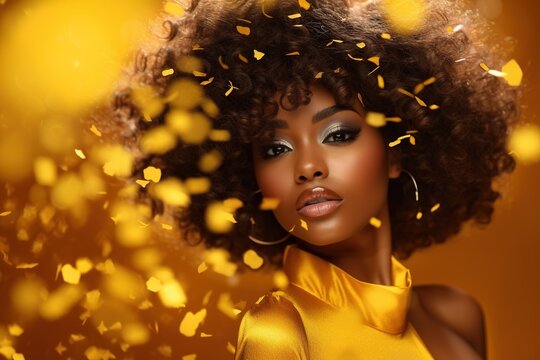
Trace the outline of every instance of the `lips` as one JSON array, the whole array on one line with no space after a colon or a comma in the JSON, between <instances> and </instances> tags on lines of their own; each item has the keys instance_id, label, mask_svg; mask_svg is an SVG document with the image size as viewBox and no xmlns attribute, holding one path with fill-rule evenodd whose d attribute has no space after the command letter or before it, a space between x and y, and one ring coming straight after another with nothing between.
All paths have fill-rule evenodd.
<instances>
[{"instance_id":1,"label":"lips","mask_svg":"<svg viewBox=\"0 0 540 360\"><path fill-rule=\"evenodd\" d=\"M299 196L296 203L296 210L299 211L304 207L311 204L320 203L327 201L336 201L343 200L335 192L327 188L319 186L311 189L307 189L302 192Z\"/></svg>"}]
</instances>

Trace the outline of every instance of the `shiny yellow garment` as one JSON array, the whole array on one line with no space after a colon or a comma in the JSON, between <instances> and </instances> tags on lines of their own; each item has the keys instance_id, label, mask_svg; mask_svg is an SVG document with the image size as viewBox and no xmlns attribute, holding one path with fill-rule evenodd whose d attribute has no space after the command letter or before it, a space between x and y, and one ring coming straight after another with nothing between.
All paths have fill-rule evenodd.
<instances>
[{"instance_id":1,"label":"shiny yellow garment","mask_svg":"<svg viewBox=\"0 0 540 360\"><path fill-rule=\"evenodd\" d=\"M333 264L294 245L288 245L284 250L283 269L289 278L289 284L286 289L272 292L260 298L257 302L243 317L240 325L235 360L295 359L328 360L376 359L422 360L433 358L407 317L412 279L409 270L392 255L392 265L393 285L383 285L359 281Z\"/></svg>"}]
</instances>

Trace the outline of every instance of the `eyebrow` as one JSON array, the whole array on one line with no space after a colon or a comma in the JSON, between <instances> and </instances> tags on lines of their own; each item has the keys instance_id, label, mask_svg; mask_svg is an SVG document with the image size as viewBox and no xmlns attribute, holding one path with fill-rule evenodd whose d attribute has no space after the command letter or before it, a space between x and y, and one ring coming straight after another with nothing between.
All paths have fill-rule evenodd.
<instances>
[{"instance_id":1,"label":"eyebrow","mask_svg":"<svg viewBox=\"0 0 540 360\"><path fill-rule=\"evenodd\" d=\"M324 109L319 111L313 116L312 121L312 125L327 118L333 115L338 112L350 110L359 114L357 110L350 106L344 105L337 105L337 104ZM289 128L288 123L284 120L278 119L274 119L275 127L280 129Z\"/></svg>"}]
</instances>

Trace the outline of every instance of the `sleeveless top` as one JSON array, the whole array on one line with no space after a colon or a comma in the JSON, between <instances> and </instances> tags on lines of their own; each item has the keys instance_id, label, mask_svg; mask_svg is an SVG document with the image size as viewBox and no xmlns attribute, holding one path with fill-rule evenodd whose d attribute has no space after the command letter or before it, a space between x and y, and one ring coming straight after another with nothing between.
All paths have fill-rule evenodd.
<instances>
[{"instance_id":1,"label":"sleeveless top","mask_svg":"<svg viewBox=\"0 0 540 360\"><path fill-rule=\"evenodd\" d=\"M304 360L398 359L433 360L432 356L407 317L410 301L410 293L412 282L410 271L392 255L391 261L393 285L386 285L362 282L331 263L294 245L286 246L283 261L283 269L290 280L286 289L271 292L263 296L243 316L240 325L235 355L235 360L295 359Z\"/></svg>"}]
</instances>

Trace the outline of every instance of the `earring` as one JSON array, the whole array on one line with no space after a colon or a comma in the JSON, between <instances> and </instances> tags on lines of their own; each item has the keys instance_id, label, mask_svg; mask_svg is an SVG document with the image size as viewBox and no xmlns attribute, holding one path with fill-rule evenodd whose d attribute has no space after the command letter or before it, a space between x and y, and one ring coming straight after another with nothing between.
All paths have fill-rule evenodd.
<instances>
[{"instance_id":1,"label":"earring","mask_svg":"<svg viewBox=\"0 0 540 360\"><path fill-rule=\"evenodd\" d=\"M418 208L418 209L420 209L419 204L419 193L417 183L413 175L408 171L404 169L402 169L402 172L405 172L411 179L414 185L415 189L415 198ZM418 211L416 215L416 219L419 220L421 219L423 215L421 211L419 210Z\"/></svg>"},{"instance_id":2,"label":"earring","mask_svg":"<svg viewBox=\"0 0 540 360\"><path fill-rule=\"evenodd\" d=\"M259 239L255 237L251 234L248 234L248 238L252 241L258 244L263 245L275 245L283 242L287 240L291 235L290 233L277 240L273 241L264 241ZM253 224L254 226L255 222L252 217L251 219L250 217L251 225L251 229L253 229ZM252 196L262 191L259 189L252 194Z\"/></svg>"}]
</instances>

